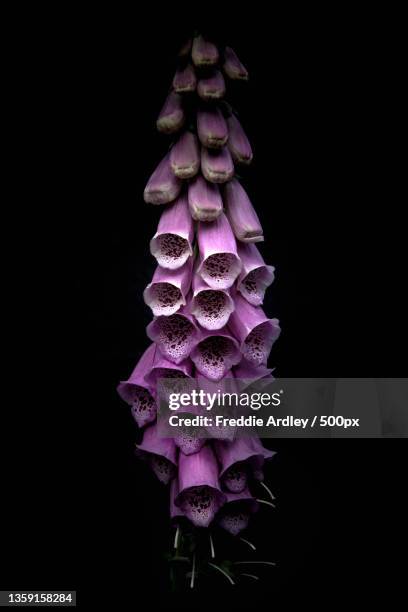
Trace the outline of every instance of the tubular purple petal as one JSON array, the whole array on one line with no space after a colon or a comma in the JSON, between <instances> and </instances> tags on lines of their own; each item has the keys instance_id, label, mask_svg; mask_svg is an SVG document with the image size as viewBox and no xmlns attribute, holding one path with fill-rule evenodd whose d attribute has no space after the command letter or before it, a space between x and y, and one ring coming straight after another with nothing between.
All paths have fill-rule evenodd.
<instances>
[{"instance_id":1,"label":"tubular purple petal","mask_svg":"<svg viewBox=\"0 0 408 612\"><path fill-rule=\"evenodd\" d=\"M236 536L249 525L250 515L258 511L259 507L258 503L251 494L248 489L245 489L241 492L236 494L232 493L226 493L227 501L221 509L217 518L217 523L232 535Z\"/></svg>"},{"instance_id":2,"label":"tubular purple petal","mask_svg":"<svg viewBox=\"0 0 408 612\"><path fill-rule=\"evenodd\" d=\"M207 181L214 183L223 183L232 179L234 172L234 165L229 151L226 146L219 150L213 150L203 147L201 151L201 165L202 173Z\"/></svg>"},{"instance_id":3,"label":"tubular purple petal","mask_svg":"<svg viewBox=\"0 0 408 612\"><path fill-rule=\"evenodd\" d=\"M151 308L155 316L175 314L182 306L186 304L186 297L190 289L192 273L192 257L190 257L182 267L172 270L166 269L159 266L156 269L151 283L146 288L143 294L145 303Z\"/></svg>"},{"instance_id":4,"label":"tubular purple petal","mask_svg":"<svg viewBox=\"0 0 408 612\"><path fill-rule=\"evenodd\" d=\"M174 363L178 364L188 357L199 335L199 331L191 315L182 308L175 314L168 316L160 316L154 319L148 326L146 331L149 338L156 343L162 355Z\"/></svg>"},{"instance_id":5,"label":"tubular purple petal","mask_svg":"<svg viewBox=\"0 0 408 612\"><path fill-rule=\"evenodd\" d=\"M264 240L263 234L263 230L258 217L252 204L247 194L239 182L235 178L224 186L223 198L227 215L232 228L237 239L243 242L259 242Z\"/></svg>"},{"instance_id":6,"label":"tubular purple petal","mask_svg":"<svg viewBox=\"0 0 408 612\"><path fill-rule=\"evenodd\" d=\"M186 179L193 178L198 173L200 166L200 154L198 141L196 136L191 131L187 131L182 134L177 142L170 151L170 162L172 170L177 177L181 179Z\"/></svg>"},{"instance_id":7,"label":"tubular purple petal","mask_svg":"<svg viewBox=\"0 0 408 612\"><path fill-rule=\"evenodd\" d=\"M229 136L227 145L235 163L249 165L253 158L253 152L249 141L240 123L232 113L226 120L229 132Z\"/></svg>"},{"instance_id":8,"label":"tubular purple petal","mask_svg":"<svg viewBox=\"0 0 408 612\"><path fill-rule=\"evenodd\" d=\"M207 40L201 35L194 37L192 48L192 58L194 65L199 66L207 66L217 64L219 57L218 49L214 44Z\"/></svg>"},{"instance_id":9,"label":"tubular purple petal","mask_svg":"<svg viewBox=\"0 0 408 612\"><path fill-rule=\"evenodd\" d=\"M220 471L220 479L222 483L230 492L237 493L243 492L246 487L248 473L256 477L260 476L265 461L272 458L276 453L265 448L259 439L254 437L238 438L231 442L227 441L215 441L214 446L216 454L221 466Z\"/></svg>"},{"instance_id":10,"label":"tubular purple petal","mask_svg":"<svg viewBox=\"0 0 408 612\"><path fill-rule=\"evenodd\" d=\"M212 183L208 183L200 174L189 184L188 191L188 199L190 212L193 219L200 221L212 221L219 217L223 209L223 205L221 195L218 186Z\"/></svg>"},{"instance_id":11,"label":"tubular purple petal","mask_svg":"<svg viewBox=\"0 0 408 612\"><path fill-rule=\"evenodd\" d=\"M239 59L236 53L232 48L227 46L224 51L224 56L223 69L225 73L230 79L235 80L248 80L248 72Z\"/></svg>"},{"instance_id":12,"label":"tubular purple petal","mask_svg":"<svg viewBox=\"0 0 408 612\"><path fill-rule=\"evenodd\" d=\"M141 458L147 461L158 478L162 483L167 484L175 476L177 463L176 447L172 438L162 438L158 436L157 430L157 426L153 425L145 429L143 437L142 443L136 446L136 454Z\"/></svg>"},{"instance_id":13,"label":"tubular purple petal","mask_svg":"<svg viewBox=\"0 0 408 612\"><path fill-rule=\"evenodd\" d=\"M218 465L212 449L207 444L197 453L190 455L179 454L179 493L175 500L176 506L180 507L184 513L191 521L195 525L199 527L208 527L219 509L227 499L220 489L218 478Z\"/></svg>"},{"instance_id":14,"label":"tubular purple petal","mask_svg":"<svg viewBox=\"0 0 408 612\"><path fill-rule=\"evenodd\" d=\"M197 265L193 275L192 287L193 295L191 306L191 311L201 326L206 329L214 331L222 328L227 324L231 313L234 309L234 303L227 290L219 289L211 289L197 272Z\"/></svg>"},{"instance_id":15,"label":"tubular purple petal","mask_svg":"<svg viewBox=\"0 0 408 612\"><path fill-rule=\"evenodd\" d=\"M242 269L237 281L237 289L248 302L255 306L260 306L263 302L266 288L271 285L274 279L274 267L266 265L260 253L255 244L247 243L240 243L238 246L238 254L242 263Z\"/></svg>"},{"instance_id":16,"label":"tubular purple petal","mask_svg":"<svg viewBox=\"0 0 408 612\"><path fill-rule=\"evenodd\" d=\"M179 268L185 264L187 260L193 253L192 245L194 238L194 228L189 209L186 195L181 195L175 202L166 207L161 216L156 233L150 243L150 251L161 267L173 270Z\"/></svg>"},{"instance_id":17,"label":"tubular purple petal","mask_svg":"<svg viewBox=\"0 0 408 612\"><path fill-rule=\"evenodd\" d=\"M145 379L145 377L152 367L155 351L155 346L153 343L144 353L138 362L132 373L127 381L123 381L117 386L117 391L121 398L132 407L132 415L139 427L143 427L149 423L153 422L156 417L156 404L150 388Z\"/></svg>"},{"instance_id":18,"label":"tubular purple petal","mask_svg":"<svg viewBox=\"0 0 408 612\"><path fill-rule=\"evenodd\" d=\"M184 67L180 67L177 69L172 83L174 91L177 93L186 93L195 91L197 85L197 81L195 73L193 66L189 63Z\"/></svg>"},{"instance_id":19,"label":"tubular purple petal","mask_svg":"<svg viewBox=\"0 0 408 612\"><path fill-rule=\"evenodd\" d=\"M236 242L228 220L223 212L218 218L210 223L204 223L200 222L198 226L197 235L200 257L200 263L197 269L198 273L209 286L214 289L227 289L231 287L240 273L242 264L238 256Z\"/></svg>"},{"instance_id":20,"label":"tubular purple petal","mask_svg":"<svg viewBox=\"0 0 408 612\"><path fill-rule=\"evenodd\" d=\"M235 293L233 297L235 304L235 311L230 315L229 325L234 336L238 339L241 344L241 350L244 358L256 366L266 363L273 344L280 335L279 321L276 319L268 319L261 307L256 307L250 304L239 294Z\"/></svg>"},{"instance_id":21,"label":"tubular purple petal","mask_svg":"<svg viewBox=\"0 0 408 612\"><path fill-rule=\"evenodd\" d=\"M185 113L183 108L181 95L173 91L171 91L167 98L156 122L156 125L159 132L170 134L178 131L183 125L185 121Z\"/></svg>"},{"instance_id":22,"label":"tubular purple petal","mask_svg":"<svg viewBox=\"0 0 408 612\"><path fill-rule=\"evenodd\" d=\"M170 164L170 154L167 154L159 164L149 179L144 191L144 198L145 202L157 205L166 204L174 200L180 193L182 185L182 181L175 176Z\"/></svg>"},{"instance_id":23,"label":"tubular purple petal","mask_svg":"<svg viewBox=\"0 0 408 612\"><path fill-rule=\"evenodd\" d=\"M197 115L197 130L199 139L203 146L210 148L221 148L227 143L228 137L228 129L227 124L219 108L213 108L205 107L198 110Z\"/></svg>"},{"instance_id":24,"label":"tubular purple petal","mask_svg":"<svg viewBox=\"0 0 408 612\"><path fill-rule=\"evenodd\" d=\"M233 365L237 365L241 359L241 355L237 341L231 334L227 327L216 332L212 332L205 330L201 331L201 336L192 350L190 354L191 359L200 373L210 380L215 381L221 380L229 371Z\"/></svg>"},{"instance_id":25,"label":"tubular purple petal","mask_svg":"<svg viewBox=\"0 0 408 612\"><path fill-rule=\"evenodd\" d=\"M224 78L222 74L219 70L214 70L212 74L208 77L202 78L198 81L197 90L198 95L204 100L215 100L223 98L225 94L226 90Z\"/></svg>"}]
</instances>

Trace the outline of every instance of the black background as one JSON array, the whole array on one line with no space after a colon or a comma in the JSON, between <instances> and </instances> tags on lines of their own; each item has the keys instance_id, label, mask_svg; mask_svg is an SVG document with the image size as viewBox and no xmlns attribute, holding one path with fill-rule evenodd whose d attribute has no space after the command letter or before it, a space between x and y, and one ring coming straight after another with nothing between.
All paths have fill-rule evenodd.
<instances>
[{"instance_id":1,"label":"black background","mask_svg":"<svg viewBox=\"0 0 408 612\"><path fill-rule=\"evenodd\" d=\"M254 148L255 160L242 179L262 220L266 240L261 251L278 270L265 310L280 319L283 333L270 358L279 376L404 376L403 299L406 273L403 269L405 229L402 219L400 132L401 79L399 37L393 33L399 18L379 14L278 12L261 14L251 10L221 17L218 9L205 17L186 19L181 4L168 16L157 6L149 17L118 12L21 14L7 21L12 38L5 58L12 81L6 92L11 104L9 123L13 134L9 159L17 164L3 240L11 239L5 263L11 279L13 356L7 359L12 371L3 386L12 392L4 401L3 486L0 588L6 589L76 589L81 607L104 602L123 610L147 600L156 608L204 607L228 602L236 607L323 604L392 597L400 581L393 565L400 543L402 493L406 461L402 440L286 440L273 445L280 453L267 475L278 498L278 509L272 516L265 511L251 535L266 558L278 561L278 570L262 570L265 579L260 586L228 589L216 575L210 591L169 595L165 555L172 533L168 526L167 494L132 454L137 431L127 408L115 394L116 383L127 376L147 344L144 330L151 317L141 298L155 265L147 250L161 211L143 202L142 189L170 142L155 132L155 122L173 75L177 49L194 26L209 30L219 39L234 46L250 71L250 83L233 89L232 97Z\"/></svg>"}]
</instances>

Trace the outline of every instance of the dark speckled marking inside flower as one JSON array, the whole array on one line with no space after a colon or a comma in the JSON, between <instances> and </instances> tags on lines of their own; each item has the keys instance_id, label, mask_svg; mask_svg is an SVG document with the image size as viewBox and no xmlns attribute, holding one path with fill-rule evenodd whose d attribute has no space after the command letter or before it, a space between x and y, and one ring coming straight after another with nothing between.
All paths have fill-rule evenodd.
<instances>
[{"instance_id":1,"label":"dark speckled marking inside flower","mask_svg":"<svg viewBox=\"0 0 408 612\"><path fill-rule=\"evenodd\" d=\"M151 291L151 299L152 307L154 307L159 315L161 314L166 315L173 314L174 310L182 303L182 295L180 290L176 287L168 283L157 283L152 286Z\"/></svg>"},{"instance_id":2,"label":"dark speckled marking inside flower","mask_svg":"<svg viewBox=\"0 0 408 612\"><path fill-rule=\"evenodd\" d=\"M141 427L154 420L156 415L156 406L155 401L149 391L141 387L135 387L132 399L132 414L139 427Z\"/></svg>"},{"instance_id":3,"label":"dark speckled marking inside flower","mask_svg":"<svg viewBox=\"0 0 408 612\"><path fill-rule=\"evenodd\" d=\"M241 291L243 294L248 296L249 301L255 305L258 305L262 303L267 285L270 283L270 277L265 267L262 266L249 272L242 282L241 285Z\"/></svg>"},{"instance_id":4,"label":"dark speckled marking inside flower","mask_svg":"<svg viewBox=\"0 0 408 612\"><path fill-rule=\"evenodd\" d=\"M260 267L259 269L252 270L245 278L243 283L247 292L251 294L252 293L259 293L258 282L262 275Z\"/></svg>"},{"instance_id":5,"label":"dark speckled marking inside flower","mask_svg":"<svg viewBox=\"0 0 408 612\"><path fill-rule=\"evenodd\" d=\"M175 475L176 468L171 462L164 457L158 455L152 454L149 459L150 465L153 471L157 477L162 483L167 484Z\"/></svg>"},{"instance_id":6,"label":"dark speckled marking inside flower","mask_svg":"<svg viewBox=\"0 0 408 612\"><path fill-rule=\"evenodd\" d=\"M224 325L228 317L228 309L227 311L228 297L224 292L215 290L203 290L196 296L196 303L198 307L196 314L197 319L201 325L202 321L208 329L218 328Z\"/></svg>"},{"instance_id":7,"label":"dark speckled marking inside flower","mask_svg":"<svg viewBox=\"0 0 408 612\"><path fill-rule=\"evenodd\" d=\"M239 493L243 491L247 485L247 470L245 464L241 462L237 462L230 467L224 474L222 478L223 485L232 493Z\"/></svg>"},{"instance_id":8,"label":"dark speckled marking inside flower","mask_svg":"<svg viewBox=\"0 0 408 612\"><path fill-rule=\"evenodd\" d=\"M184 495L181 507L186 516L197 526L202 527L207 527L212 520L217 510L217 501L214 493L210 487L204 486L190 488Z\"/></svg>"},{"instance_id":9,"label":"dark speckled marking inside flower","mask_svg":"<svg viewBox=\"0 0 408 612\"><path fill-rule=\"evenodd\" d=\"M231 339L221 336L211 336L203 340L199 345L199 355L196 360L197 368L205 375L212 379L216 377L222 377L226 369L225 360L230 356L233 351L233 345Z\"/></svg>"},{"instance_id":10,"label":"dark speckled marking inside flower","mask_svg":"<svg viewBox=\"0 0 408 612\"><path fill-rule=\"evenodd\" d=\"M226 282L232 280L235 276L233 270L236 263L236 258L231 253L218 253L208 257L205 261L203 268L207 277L211 279L212 282L217 283L222 287L224 287Z\"/></svg>"},{"instance_id":11,"label":"dark speckled marking inside flower","mask_svg":"<svg viewBox=\"0 0 408 612\"><path fill-rule=\"evenodd\" d=\"M268 345L267 340L270 334L269 324L268 322L264 322L254 328L247 337L244 344L243 354L247 359L256 365L259 365L265 362L268 356Z\"/></svg>"},{"instance_id":12,"label":"dark speckled marking inside flower","mask_svg":"<svg viewBox=\"0 0 408 612\"><path fill-rule=\"evenodd\" d=\"M175 314L160 320L160 332L157 340L158 344L162 346L162 352L170 357L175 359L186 358L190 352L195 329L192 323L185 317L179 314Z\"/></svg>"},{"instance_id":13,"label":"dark speckled marking inside flower","mask_svg":"<svg viewBox=\"0 0 408 612\"><path fill-rule=\"evenodd\" d=\"M158 236L157 241L157 245L159 246L159 250L156 256L160 264L166 267L180 260L185 261L190 252L188 241L180 236L168 233Z\"/></svg>"},{"instance_id":14,"label":"dark speckled marking inside flower","mask_svg":"<svg viewBox=\"0 0 408 612\"><path fill-rule=\"evenodd\" d=\"M175 439L176 444L184 454L189 455L198 452L202 447L205 443L206 440L189 434L188 432L181 432Z\"/></svg>"},{"instance_id":15,"label":"dark speckled marking inside flower","mask_svg":"<svg viewBox=\"0 0 408 612\"><path fill-rule=\"evenodd\" d=\"M237 535L248 526L249 520L249 514L243 510L241 512L238 508L236 509L226 510L224 514L221 515L218 521L219 525L231 534L235 536Z\"/></svg>"},{"instance_id":16,"label":"dark speckled marking inside flower","mask_svg":"<svg viewBox=\"0 0 408 612\"><path fill-rule=\"evenodd\" d=\"M186 381L191 380L181 371L176 369L164 368L157 368L154 370L155 380L155 384L160 381L162 389L165 393L181 393L187 389Z\"/></svg>"}]
</instances>

